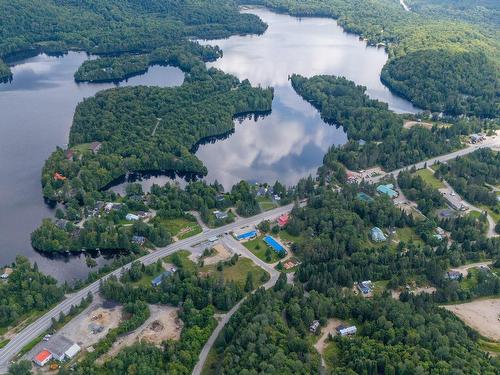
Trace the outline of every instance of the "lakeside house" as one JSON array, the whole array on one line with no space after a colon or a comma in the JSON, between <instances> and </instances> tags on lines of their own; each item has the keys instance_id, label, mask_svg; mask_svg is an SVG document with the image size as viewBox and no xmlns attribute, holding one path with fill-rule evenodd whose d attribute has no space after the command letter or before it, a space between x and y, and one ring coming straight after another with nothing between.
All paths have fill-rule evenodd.
<instances>
[{"instance_id":1,"label":"lakeside house","mask_svg":"<svg viewBox=\"0 0 500 375\"><path fill-rule=\"evenodd\" d=\"M55 172L53 176L54 180L59 181L65 181L67 178L61 174L57 172Z\"/></svg>"},{"instance_id":2,"label":"lakeside house","mask_svg":"<svg viewBox=\"0 0 500 375\"><path fill-rule=\"evenodd\" d=\"M13 270L13 269L9 267L5 267L3 272L0 276L1 279L8 279L8 277L12 274Z\"/></svg>"}]
</instances>

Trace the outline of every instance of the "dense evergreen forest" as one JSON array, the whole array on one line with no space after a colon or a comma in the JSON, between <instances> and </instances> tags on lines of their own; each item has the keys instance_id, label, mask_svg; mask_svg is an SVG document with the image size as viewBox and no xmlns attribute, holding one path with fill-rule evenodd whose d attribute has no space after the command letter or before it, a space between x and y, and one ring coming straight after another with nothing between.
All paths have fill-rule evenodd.
<instances>
[{"instance_id":1,"label":"dense evergreen forest","mask_svg":"<svg viewBox=\"0 0 500 375\"><path fill-rule=\"evenodd\" d=\"M361 0L315 0L311 1L287 0L254 0L241 2L267 6L278 11L286 12L298 16L322 16L336 18L341 26L348 31L358 34L372 45L383 43L389 54L389 61L383 68L381 78L386 85L421 108L439 112L443 111L453 115L466 114L495 118L498 114L498 63L499 59L498 26L495 18L475 2L464 1L459 4L449 6L459 13L453 18L444 6L438 11L417 13L404 11L398 1L382 0L371 1ZM475 11L480 11L490 20L488 29L484 29L482 19ZM498 2L489 2L489 8L498 13ZM465 15L476 14L470 17Z\"/></svg>"},{"instance_id":2,"label":"dense evergreen forest","mask_svg":"<svg viewBox=\"0 0 500 375\"><path fill-rule=\"evenodd\" d=\"M420 126L415 126L409 129L403 128L403 117L389 110L387 104L370 98L366 94L366 88L342 77L326 76L315 76L311 78L307 78L295 74L291 78L293 87L297 93L319 110L323 119L330 124L343 127L351 141L340 148L332 148L325 157L326 167L335 160L340 161L350 169L356 170L376 165L380 166L387 170L391 170L418 162L437 155L446 153L461 147L460 135L464 135L480 129L480 123L474 120L459 120L454 126L441 128L434 127L430 130Z\"/></svg>"},{"instance_id":3,"label":"dense evergreen forest","mask_svg":"<svg viewBox=\"0 0 500 375\"><path fill-rule=\"evenodd\" d=\"M341 293L332 289L326 294L311 293L306 297L300 287L287 285L285 280L271 291L260 290L247 301L233 317L217 342L217 362L213 364L210 374L255 374L259 373L274 374L307 374L320 373L317 354L307 338L309 326L315 318L324 324L331 317L350 321L358 327L358 334L352 338L336 336L331 344L335 349L327 374L365 374L474 373L495 374L498 368L496 363L480 350L476 342L478 335L468 329L451 314L429 302L427 297L404 296L404 302L395 300L386 295L377 297L372 300Z\"/></svg>"},{"instance_id":4,"label":"dense evergreen forest","mask_svg":"<svg viewBox=\"0 0 500 375\"><path fill-rule=\"evenodd\" d=\"M440 164L438 169L436 175L443 178L452 185L455 190L467 200L474 204L480 204L488 206L500 213L500 203L494 190L500 183L500 153L487 148L478 150L466 156L452 160L445 164Z\"/></svg>"},{"instance_id":5,"label":"dense evergreen forest","mask_svg":"<svg viewBox=\"0 0 500 375\"><path fill-rule=\"evenodd\" d=\"M1 0L0 5L0 14L2 18L0 25L0 79L8 78L10 74L1 61L8 61L42 52L57 54L64 53L69 50L83 50L93 54L104 55L116 55L126 53L149 53L158 48L175 48L193 43L188 42L189 38L198 39L223 38L234 34L263 33L267 26L255 16L240 13L232 0L199 1L195 0L154 1L134 0L34 0Z\"/></svg>"},{"instance_id":6,"label":"dense evergreen forest","mask_svg":"<svg viewBox=\"0 0 500 375\"><path fill-rule=\"evenodd\" d=\"M212 69L198 73L196 80L175 88L163 88L142 86L113 89L101 92L78 105L70 134L70 146L76 154L70 157L61 149L56 150L47 161L42 171L42 181L44 196L53 200L66 200L79 191L99 190L129 172L154 171L164 172L169 171L183 174L204 175L208 172L199 159L193 155L192 150L199 140L229 132L234 128L233 117L240 113L266 111L270 109L273 96L272 89L252 88L248 81L240 82L234 77ZM100 142L99 150L79 152L79 145Z\"/></svg>"},{"instance_id":7,"label":"dense evergreen forest","mask_svg":"<svg viewBox=\"0 0 500 375\"><path fill-rule=\"evenodd\" d=\"M18 323L29 315L36 311L44 311L64 298L64 289L57 285L57 281L50 276L45 275L38 271L36 264L32 266L27 258L18 256L13 266L13 271L8 280L0 284L0 299L2 303L0 307L0 327L4 328Z\"/></svg>"}]
</instances>

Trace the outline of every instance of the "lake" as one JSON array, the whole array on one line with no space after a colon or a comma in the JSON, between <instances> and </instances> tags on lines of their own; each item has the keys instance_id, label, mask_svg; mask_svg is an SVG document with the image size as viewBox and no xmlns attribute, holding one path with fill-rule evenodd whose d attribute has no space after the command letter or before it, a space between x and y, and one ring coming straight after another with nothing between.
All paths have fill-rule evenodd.
<instances>
[{"instance_id":1,"label":"lake","mask_svg":"<svg viewBox=\"0 0 500 375\"><path fill-rule=\"evenodd\" d=\"M78 84L74 82L73 74L84 61L89 58L85 53L71 52L63 57L52 57L41 55L19 62L13 68L13 82L6 84L0 84L0 251L0 265L12 262L17 254L24 255L37 262L41 270L61 280L68 280L85 277L89 270L86 265L84 256L61 256L51 259L37 253L31 248L30 233L40 224L42 219L53 216L53 212L43 201L40 182L41 170L45 160L57 146L65 147L68 140L69 132L73 116L77 103L103 89L114 87L114 84ZM184 75L178 68L153 66L143 75L130 78L119 85L147 85L170 86L183 84ZM100 266L107 261L101 257L97 259Z\"/></svg>"},{"instance_id":2,"label":"lake","mask_svg":"<svg viewBox=\"0 0 500 375\"><path fill-rule=\"evenodd\" d=\"M343 144L347 139L342 129L324 123L315 109L299 97L290 86L288 76L293 73L309 76L320 74L342 75L366 87L370 96L387 102L392 110L399 112L414 112L418 110L408 102L392 94L380 81L380 72L388 57L382 48L369 47L355 35L345 33L333 20L321 18L296 18L262 9L244 10L257 14L270 26L262 36L238 36L223 40L203 42L222 47L224 57L210 64L242 79L248 78L252 84L276 88L271 115L235 120L235 132L220 140L200 145L195 153L209 169L208 181L218 180L227 188L241 179L263 182L281 181L289 185L310 174L314 174L329 146ZM45 160L57 145L65 148L75 107L83 98L91 96L100 90L116 86L112 84L76 84L72 75L88 56L83 53L72 52L60 58L42 55L19 62L13 69L13 82L0 85L0 110L2 114L0 125L0 241L0 265L12 262L17 254L24 255L37 262L41 270L61 280L85 277L89 270L83 256L63 256L52 259L39 254L30 248L30 234L44 218L53 216L53 211L43 202L40 181L41 169ZM145 74L130 78L120 85L140 85L174 86L183 83L183 73L177 68L153 66ZM144 182L146 186L169 181L169 177L155 177ZM100 257L96 260L101 265L109 261ZM113 189L118 192L124 188L122 184Z\"/></svg>"},{"instance_id":3,"label":"lake","mask_svg":"<svg viewBox=\"0 0 500 375\"><path fill-rule=\"evenodd\" d=\"M343 130L324 124L317 110L295 93L288 79L289 75L297 73L307 77L322 74L342 76L366 87L369 96L388 103L390 108L397 112L417 112L416 108L409 102L393 94L380 82L380 73L388 57L383 48L369 47L355 35L346 33L334 20L323 18L297 18L282 14L278 14L262 8L244 10L257 15L270 26L262 36L236 36L228 39L205 42L222 48L223 54L222 58L208 65L221 69L242 79L248 78L253 85L272 86L276 91L270 116L255 121L251 119L236 123L235 134L224 140L200 146L196 154L206 165L209 172L207 180L212 181L216 179L227 188L241 180L272 183L277 180L288 185L294 184L302 177L315 173L329 147L345 143L347 139Z\"/></svg>"}]
</instances>

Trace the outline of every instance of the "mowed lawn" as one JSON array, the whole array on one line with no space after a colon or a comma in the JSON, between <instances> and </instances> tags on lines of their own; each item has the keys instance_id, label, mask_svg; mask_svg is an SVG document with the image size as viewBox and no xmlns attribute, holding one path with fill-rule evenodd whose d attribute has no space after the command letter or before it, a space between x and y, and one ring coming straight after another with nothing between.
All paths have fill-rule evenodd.
<instances>
[{"instance_id":1,"label":"mowed lawn","mask_svg":"<svg viewBox=\"0 0 500 375\"><path fill-rule=\"evenodd\" d=\"M263 241L263 237L262 236L244 243L242 244L260 259L267 263L274 263L280 260L278 253L271 248ZM270 249L270 260L266 256L267 249Z\"/></svg>"},{"instance_id":2,"label":"mowed lawn","mask_svg":"<svg viewBox=\"0 0 500 375\"><path fill-rule=\"evenodd\" d=\"M430 170L426 169L421 169L417 171L416 170L415 174L419 175L425 182L431 186L436 189L444 188L445 186L443 182L436 178L432 172Z\"/></svg>"}]
</instances>

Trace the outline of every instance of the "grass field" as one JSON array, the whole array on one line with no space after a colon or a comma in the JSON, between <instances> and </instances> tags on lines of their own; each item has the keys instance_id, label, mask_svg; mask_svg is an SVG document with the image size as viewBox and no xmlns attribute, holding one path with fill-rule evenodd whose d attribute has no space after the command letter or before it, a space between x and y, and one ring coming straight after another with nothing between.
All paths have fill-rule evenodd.
<instances>
[{"instance_id":1,"label":"grass field","mask_svg":"<svg viewBox=\"0 0 500 375\"><path fill-rule=\"evenodd\" d=\"M90 144L92 143L84 143L76 145L71 148L74 152L81 153L89 152L90 150Z\"/></svg>"},{"instance_id":2,"label":"grass field","mask_svg":"<svg viewBox=\"0 0 500 375\"><path fill-rule=\"evenodd\" d=\"M382 281L377 281L373 282L373 290L374 294L380 294L385 290L386 290L387 285L389 282L389 280L380 280Z\"/></svg>"},{"instance_id":3,"label":"grass field","mask_svg":"<svg viewBox=\"0 0 500 375\"><path fill-rule=\"evenodd\" d=\"M331 369L331 368L335 367L335 364L339 362L338 361L339 351L335 342L334 341L330 341L325 348L323 353L323 357L327 368Z\"/></svg>"},{"instance_id":4,"label":"grass field","mask_svg":"<svg viewBox=\"0 0 500 375\"><path fill-rule=\"evenodd\" d=\"M436 189L444 188L445 187L444 183L435 177L433 173L430 170L426 169L421 169L414 173L418 175L425 181L425 182L431 186Z\"/></svg>"},{"instance_id":5,"label":"grass field","mask_svg":"<svg viewBox=\"0 0 500 375\"><path fill-rule=\"evenodd\" d=\"M155 220L159 221L168 231L172 236L178 236L178 239L184 239L200 233L202 232L202 228L197 224L196 220L189 220L185 218L165 219L155 218Z\"/></svg>"},{"instance_id":6,"label":"grass field","mask_svg":"<svg viewBox=\"0 0 500 375\"><path fill-rule=\"evenodd\" d=\"M180 262L183 269L189 270L193 272L196 270L196 264L189 259L190 252L186 250L179 250L179 251L175 253L164 258L163 257L164 262L169 263L173 263L174 258L177 258Z\"/></svg>"},{"instance_id":7,"label":"grass field","mask_svg":"<svg viewBox=\"0 0 500 375\"><path fill-rule=\"evenodd\" d=\"M277 204L274 203L271 198L263 197L257 197L257 201L262 211L267 211L273 209L277 207Z\"/></svg>"},{"instance_id":8,"label":"grass field","mask_svg":"<svg viewBox=\"0 0 500 375\"><path fill-rule=\"evenodd\" d=\"M209 352L202 370L201 375L214 375L216 370L217 363L219 362L220 358L220 356L214 348L214 345Z\"/></svg>"},{"instance_id":9,"label":"grass field","mask_svg":"<svg viewBox=\"0 0 500 375\"><path fill-rule=\"evenodd\" d=\"M494 212L492 208L488 206L482 205L477 206L481 209L486 210L491 217L492 217L496 224L497 223L500 221L500 212L498 213ZM496 205L499 206L499 204Z\"/></svg>"},{"instance_id":10,"label":"grass field","mask_svg":"<svg viewBox=\"0 0 500 375\"><path fill-rule=\"evenodd\" d=\"M423 242L421 239L415 232L412 228L408 227L403 227L405 228L396 228L397 238L401 241L408 243L412 242L418 244L423 244Z\"/></svg>"},{"instance_id":11,"label":"grass field","mask_svg":"<svg viewBox=\"0 0 500 375\"><path fill-rule=\"evenodd\" d=\"M478 342L481 349L487 352L492 353L496 355L500 354L500 342L496 342L482 339L479 339Z\"/></svg>"},{"instance_id":12,"label":"grass field","mask_svg":"<svg viewBox=\"0 0 500 375\"><path fill-rule=\"evenodd\" d=\"M256 239L245 242L243 245L259 258L267 263L274 263L281 259L276 252L270 248L268 246L263 240L263 237L257 237ZM266 254L268 247L270 250L270 259L267 258Z\"/></svg>"},{"instance_id":13,"label":"grass field","mask_svg":"<svg viewBox=\"0 0 500 375\"><path fill-rule=\"evenodd\" d=\"M290 234L285 230L281 230L278 235L281 240L284 241L289 241L295 243L300 241L301 237L299 236L294 236Z\"/></svg>"},{"instance_id":14,"label":"grass field","mask_svg":"<svg viewBox=\"0 0 500 375\"><path fill-rule=\"evenodd\" d=\"M237 283L244 288L248 272L253 274L254 287L260 286L263 282L264 277L266 277L266 280L269 279L269 275L263 270L259 267L255 265L251 259L245 258L240 258L235 265L231 266L224 266L223 271L218 271L216 265L205 266L200 269L200 271L205 272L209 272L217 277L221 274L225 281L233 281Z\"/></svg>"}]
</instances>

